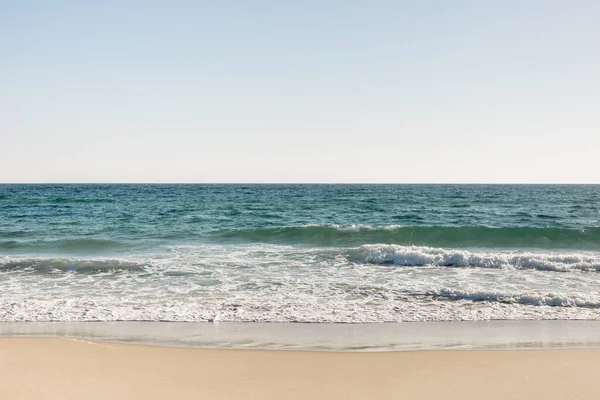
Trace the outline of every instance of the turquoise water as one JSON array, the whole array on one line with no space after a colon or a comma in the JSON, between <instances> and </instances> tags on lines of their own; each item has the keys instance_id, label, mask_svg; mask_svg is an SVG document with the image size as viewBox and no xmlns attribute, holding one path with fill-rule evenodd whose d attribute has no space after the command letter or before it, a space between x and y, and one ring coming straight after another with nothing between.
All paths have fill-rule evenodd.
<instances>
[{"instance_id":1,"label":"turquoise water","mask_svg":"<svg viewBox=\"0 0 600 400\"><path fill-rule=\"evenodd\" d=\"M600 300L600 185L141 185L0 185L0 321L110 321L114 320L368 322L499 319L599 319Z\"/></svg>"}]
</instances>

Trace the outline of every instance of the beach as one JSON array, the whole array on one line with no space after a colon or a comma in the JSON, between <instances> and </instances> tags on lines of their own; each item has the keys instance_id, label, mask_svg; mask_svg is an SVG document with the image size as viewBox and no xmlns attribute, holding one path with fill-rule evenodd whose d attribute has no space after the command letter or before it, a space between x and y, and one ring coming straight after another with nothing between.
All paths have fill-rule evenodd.
<instances>
[{"instance_id":1,"label":"beach","mask_svg":"<svg viewBox=\"0 0 600 400\"><path fill-rule=\"evenodd\" d=\"M600 370L600 232L597 202L600 186L497 185L0 185L0 399L545 399L600 399L600 385L595 382Z\"/></svg>"},{"instance_id":2,"label":"beach","mask_svg":"<svg viewBox=\"0 0 600 400\"><path fill-rule=\"evenodd\" d=\"M600 349L548 350L462 350L360 353L343 352L201 349L122 344L62 338L1 338L0 343L0 391L6 399L179 399L370 399L536 399L595 399L600 397L600 386L596 378L600 372Z\"/></svg>"}]
</instances>

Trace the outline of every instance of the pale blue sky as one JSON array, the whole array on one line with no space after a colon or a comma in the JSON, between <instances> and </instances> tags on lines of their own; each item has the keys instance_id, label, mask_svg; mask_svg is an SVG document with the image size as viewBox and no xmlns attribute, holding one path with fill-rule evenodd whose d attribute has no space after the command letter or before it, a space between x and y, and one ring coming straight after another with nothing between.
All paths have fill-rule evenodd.
<instances>
[{"instance_id":1,"label":"pale blue sky","mask_svg":"<svg viewBox=\"0 0 600 400\"><path fill-rule=\"evenodd\" d=\"M0 182L570 182L600 183L600 0L399 1L108 1L0 0Z\"/></svg>"}]
</instances>

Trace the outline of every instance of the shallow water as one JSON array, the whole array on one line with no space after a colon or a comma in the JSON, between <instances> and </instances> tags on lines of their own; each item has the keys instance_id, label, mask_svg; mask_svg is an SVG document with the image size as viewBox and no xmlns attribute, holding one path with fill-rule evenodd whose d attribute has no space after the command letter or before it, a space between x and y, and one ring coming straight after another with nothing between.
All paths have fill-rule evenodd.
<instances>
[{"instance_id":1,"label":"shallow water","mask_svg":"<svg viewBox=\"0 0 600 400\"><path fill-rule=\"evenodd\" d=\"M249 323L229 322L212 323L156 322L11 322L0 323L0 337L57 337L75 340L87 340L183 347L250 349L267 349L345 351L399 351L422 350L506 350L600 348L600 321L457 321L451 322L419 322L396 324L332 324Z\"/></svg>"}]
</instances>

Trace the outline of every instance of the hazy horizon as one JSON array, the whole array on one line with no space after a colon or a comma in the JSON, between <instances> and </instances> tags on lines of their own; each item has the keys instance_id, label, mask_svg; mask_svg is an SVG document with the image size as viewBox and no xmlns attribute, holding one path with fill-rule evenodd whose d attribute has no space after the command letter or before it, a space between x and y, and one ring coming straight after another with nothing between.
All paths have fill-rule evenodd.
<instances>
[{"instance_id":1,"label":"hazy horizon","mask_svg":"<svg viewBox=\"0 0 600 400\"><path fill-rule=\"evenodd\" d=\"M35 186L46 185L50 186L54 185L58 186L65 185L96 185L100 186L104 185L108 186L113 185L174 185L198 185L217 186L221 185L242 186L248 185L283 186L306 186L315 185L332 186L336 185L345 186L363 186L367 185L380 186L457 186L600 186L600 183L568 183L562 182L546 183L532 182L526 183L504 182L497 183L477 182L416 182L405 183L401 182L178 182L174 181L170 182L156 182L149 181L145 182L0 182L0 185L8 186L13 185L28 185Z\"/></svg>"},{"instance_id":2,"label":"hazy horizon","mask_svg":"<svg viewBox=\"0 0 600 400\"><path fill-rule=\"evenodd\" d=\"M0 150L0 183L274 183L523 184L600 184L600 170L596 162L600 141L600 53L600 1L470 2L338 1L291 4L269 1L254 3L204 4L188 1L160 4L131 1L91 3L49 1L9 2L0 3Z\"/></svg>"}]
</instances>

